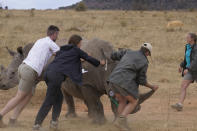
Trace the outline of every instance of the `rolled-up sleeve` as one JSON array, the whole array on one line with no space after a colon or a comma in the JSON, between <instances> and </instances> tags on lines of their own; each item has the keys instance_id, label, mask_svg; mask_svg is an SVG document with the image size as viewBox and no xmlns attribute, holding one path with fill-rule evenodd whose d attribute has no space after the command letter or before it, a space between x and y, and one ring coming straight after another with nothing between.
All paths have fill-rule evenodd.
<instances>
[{"instance_id":1,"label":"rolled-up sleeve","mask_svg":"<svg viewBox=\"0 0 197 131\"><path fill-rule=\"evenodd\" d=\"M120 61L123 56L125 55L128 50L124 49L126 50L114 51L113 51L111 55L111 59L114 60Z\"/></svg>"},{"instance_id":2,"label":"rolled-up sleeve","mask_svg":"<svg viewBox=\"0 0 197 131\"><path fill-rule=\"evenodd\" d=\"M50 51L51 49L52 53L55 53L59 51L60 49L60 48L55 42L51 42L50 45Z\"/></svg>"},{"instance_id":3,"label":"rolled-up sleeve","mask_svg":"<svg viewBox=\"0 0 197 131\"><path fill-rule=\"evenodd\" d=\"M98 66L100 65L100 61L90 56L85 52L80 49L79 48L79 52L80 58L81 58L85 60L91 64L97 67Z\"/></svg>"},{"instance_id":4,"label":"rolled-up sleeve","mask_svg":"<svg viewBox=\"0 0 197 131\"><path fill-rule=\"evenodd\" d=\"M142 85L146 85L147 83L147 77L146 73L147 75L148 64L146 64L146 65L142 67L137 75L138 75L137 78L138 84Z\"/></svg>"}]
</instances>

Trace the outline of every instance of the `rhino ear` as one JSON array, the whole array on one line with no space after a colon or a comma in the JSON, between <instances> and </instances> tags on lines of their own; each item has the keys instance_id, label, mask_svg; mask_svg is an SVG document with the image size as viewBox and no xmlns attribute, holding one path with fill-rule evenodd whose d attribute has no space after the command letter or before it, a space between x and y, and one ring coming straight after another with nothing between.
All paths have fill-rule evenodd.
<instances>
[{"instance_id":1,"label":"rhino ear","mask_svg":"<svg viewBox=\"0 0 197 131\"><path fill-rule=\"evenodd\" d=\"M21 54L22 56L23 54L23 48L22 47L18 47L17 50L17 52Z\"/></svg>"},{"instance_id":2,"label":"rhino ear","mask_svg":"<svg viewBox=\"0 0 197 131\"><path fill-rule=\"evenodd\" d=\"M17 53L11 50L7 47L6 48L7 50L10 55L13 56Z\"/></svg>"}]
</instances>

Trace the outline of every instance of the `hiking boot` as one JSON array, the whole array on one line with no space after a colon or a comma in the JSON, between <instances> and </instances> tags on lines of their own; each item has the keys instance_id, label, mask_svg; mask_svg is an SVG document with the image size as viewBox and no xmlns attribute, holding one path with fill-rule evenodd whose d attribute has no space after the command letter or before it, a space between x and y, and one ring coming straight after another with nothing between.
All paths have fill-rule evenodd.
<instances>
[{"instance_id":1,"label":"hiking boot","mask_svg":"<svg viewBox=\"0 0 197 131\"><path fill-rule=\"evenodd\" d=\"M177 110L178 111L182 111L183 110L183 106L181 104L177 103L173 105L171 105L172 108Z\"/></svg>"},{"instance_id":2,"label":"hiking boot","mask_svg":"<svg viewBox=\"0 0 197 131\"><path fill-rule=\"evenodd\" d=\"M5 128L6 126L4 123L2 119L0 121L0 128Z\"/></svg>"},{"instance_id":3,"label":"hiking boot","mask_svg":"<svg viewBox=\"0 0 197 131\"><path fill-rule=\"evenodd\" d=\"M11 127L15 127L17 124L17 119L11 119L10 117L9 122L9 126Z\"/></svg>"},{"instance_id":4,"label":"hiking boot","mask_svg":"<svg viewBox=\"0 0 197 131\"><path fill-rule=\"evenodd\" d=\"M56 130L58 129L58 121L53 121L53 119L50 123L50 128Z\"/></svg>"},{"instance_id":5,"label":"hiking boot","mask_svg":"<svg viewBox=\"0 0 197 131\"><path fill-rule=\"evenodd\" d=\"M128 127L127 118L125 117L121 117L117 118L117 119L114 123L114 125L122 131L130 131L131 130L129 126Z\"/></svg>"},{"instance_id":6,"label":"hiking boot","mask_svg":"<svg viewBox=\"0 0 197 131\"><path fill-rule=\"evenodd\" d=\"M41 125L37 124L33 126L32 130L35 131L41 131Z\"/></svg>"}]
</instances>

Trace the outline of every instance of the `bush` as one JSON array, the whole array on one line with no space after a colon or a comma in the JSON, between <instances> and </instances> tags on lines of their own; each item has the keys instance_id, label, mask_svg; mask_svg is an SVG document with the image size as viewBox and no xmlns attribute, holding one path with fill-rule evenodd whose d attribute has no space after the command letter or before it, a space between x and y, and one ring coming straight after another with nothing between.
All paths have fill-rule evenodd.
<instances>
[{"instance_id":1,"label":"bush","mask_svg":"<svg viewBox=\"0 0 197 131\"><path fill-rule=\"evenodd\" d=\"M190 12L194 12L196 10L194 8L190 8L189 11Z\"/></svg>"},{"instance_id":2,"label":"bush","mask_svg":"<svg viewBox=\"0 0 197 131\"><path fill-rule=\"evenodd\" d=\"M77 4L75 8L76 11L86 11L87 9L86 4L85 6L84 2L81 2Z\"/></svg>"}]
</instances>

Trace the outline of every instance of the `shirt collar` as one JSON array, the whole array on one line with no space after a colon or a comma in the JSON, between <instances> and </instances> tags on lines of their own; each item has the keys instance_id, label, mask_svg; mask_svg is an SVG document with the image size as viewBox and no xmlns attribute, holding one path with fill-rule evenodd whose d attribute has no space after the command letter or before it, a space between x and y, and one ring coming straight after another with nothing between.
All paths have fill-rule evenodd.
<instances>
[{"instance_id":1,"label":"shirt collar","mask_svg":"<svg viewBox=\"0 0 197 131\"><path fill-rule=\"evenodd\" d=\"M51 41L54 42L48 35L46 38Z\"/></svg>"},{"instance_id":2,"label":"shirt collar","mask_svg":"<svg viewBox=\"0 0 197 131\"><path fill-rule=\"evenodd\" d=\"M149 64L149 61L147 57L143 51L141 50L138 51L143 54L147 60Z\"/></svg>"}]
</instances>

